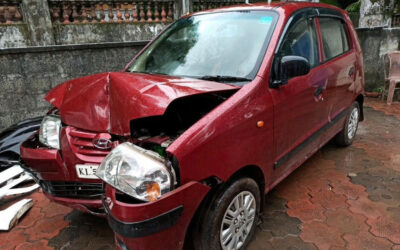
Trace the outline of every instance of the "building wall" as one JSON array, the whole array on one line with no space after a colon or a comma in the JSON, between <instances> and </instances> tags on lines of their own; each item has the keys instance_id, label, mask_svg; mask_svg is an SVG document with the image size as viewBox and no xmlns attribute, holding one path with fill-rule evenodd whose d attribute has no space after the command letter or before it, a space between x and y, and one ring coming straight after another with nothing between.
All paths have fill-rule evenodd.
<instances>
[{"instance_id":1,"label":"building wall","mask_svg":"<svg viewBox=\"0 0 400 250\"><path fill-rule=\"evenodd\" d=\"M0 25L0 49L4 48L17 48L33 46L76 44L84 44L110 42L124 42L150 40L166 27L170 23L108 23L86 24L68 24L70 25L59 24L53 25L51 35L55 42L50 44L38 44L32 41L28 25L23 23L7 25Z\"/></svg>"},{"instance_id":2,"label":"building wall","mask_svg":"<svg viewBox=\"0 0 400 250\"><path fill-rule=\"evenodd\" d=\"M63 24L53 25L54 33L56 44L84 44L91 43L114 42L139 41L150 40L166 27L169 23L100 23L96 24L75 24L65 25Z\"/></svg>"},{"instance_id":3,"label":"building wall","mask_svg":"<svg viewBox=\"0 0 400 250\"><path fill-rule=\"evenodd\" d=\"M120 71L139 51L147 42L130 42L128 43L109 43L85 45L50 46L30 48L20 48L0 50L0 131L17 122L27 118L43 115L50 107L48 103L43 99L46 93L52 88L62 82L79 77L91 74L109 71Z\"/></svg>"},{"instance_id":4,"label":"building wall","mask_svg":"<svg viewBox=\"0 0 400 250\"><path fill-rule=\"evenodd\" d=\"M151 23L94 23L64 24L56 24L52 25L50 36L48 34L44 35L52 38L46 39L54 42L36 41L39 39L33 39L30 30L29 25L25 23L18 23L10 25L0 25L0 49L13 48L17 48L33 46L60 45L71 44L84 44L110 42L125 42L149 40L155 36L167 26L171 23L167 22L163 23L159 22L155 22Z\"/></svg>"},{"instance_id":5,"label":"building wall","mask_svg":"<svg viewBox=\"0 0 400 250\"><path fill-rule=\"evenodd\" d=\"M86 1L62 0L14 0L12 1L0 1L0 49L4 48L72 44L100 43L105 42L126 42L148 40L152 38L173 21L190 12L198 11L230 5L244 3L244 0L214 0L210 2L206 2L195 0L164 0L130 1L113 0L109 1L94 0Z\"/></svg>"},{"instance_id":6,"label":"building wall","mask_svg":"<svg viewBox=\"0 0 400 250\"><path fill-rule=\"evenodd\" d=\"M29 34L27 25L20 23L22 24L8 25L0 25L0 48L26 47L30 45L30 34Z\"/></svg>"},{"instance_id":7,"label":"building wall","mask_svg":"<svg viewBox=\"0 0 400 250\"><path fill-rule=\"evenodd\" d=\"M360 11L359 27L362 28L384 27L390 27L391 25L392 11L395 4L395 0L361 0Z\"/></svg>"},{"instance_id":8,"label":"building wall","mask_svg":"<svg viewBox=\"0 0 400 250\"><path fill-rule=\"evenodd\" d=\"M364 60L365 78L365 82L366 84L365 89L368 91L372 91L378 87L383 86L384 78L383 62L383 58L388 52L393 51L400 50L400 28L384 28L381 27L377 28L361 28L357 29L358 36L362 47Z\"/></svg>"}]
</instances>

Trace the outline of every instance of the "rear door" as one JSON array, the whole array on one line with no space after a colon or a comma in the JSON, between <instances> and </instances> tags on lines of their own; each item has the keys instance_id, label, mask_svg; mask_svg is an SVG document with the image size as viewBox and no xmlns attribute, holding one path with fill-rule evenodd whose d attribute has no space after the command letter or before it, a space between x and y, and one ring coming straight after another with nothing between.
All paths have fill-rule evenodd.
<instances>
[{"instance_id":1,"label":"rear door","mask_svg":"<svg viewBox=\"0 0 400 250\"><path fill-rule=\"evenodd\" d=\"M349 36L347 26L340 13L336 15L324 15L324 11L320 11L321 15L318 20L320 31L320 38L322 45L323 62L324 72L327 78L326 85L321 93L325 103L326 112L325 122L329 128L333 126L331 129L327 129L321 142L324 143L332 137L342 126L347 109L352 104L355 88L356 64L356 54L354 49L350 45Z\"/></svg>"},{"instance_id":2,"label":"rear door","mask_svg":"<svg viewBox=\"0 0 400 250\"><path fill-rule=\"evenodd\" d=\"M325 17L323 16L318 18L323 46L324 64L328 78L326 89L323 94L324 98L327 103L327 112L329 116L328 120L331 120L342 111L350 105L353 97L353 85L356 73L355 71L356 57L355 51L350 46L348 32L346 24L343 19L332 17Z\"/></svg>"}]
</instances>

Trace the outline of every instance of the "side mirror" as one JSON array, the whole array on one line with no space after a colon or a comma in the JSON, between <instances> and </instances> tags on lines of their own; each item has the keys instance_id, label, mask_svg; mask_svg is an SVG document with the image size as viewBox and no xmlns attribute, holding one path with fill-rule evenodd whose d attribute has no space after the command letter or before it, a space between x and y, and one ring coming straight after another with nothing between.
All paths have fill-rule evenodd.
<instances>
[{"instance_id":1,"label":"side mirror","mask_svg":"<svg viewBox=\"0 0 400 250\"><path fill-rule=\"evenodd\" d=\"M307 59L303 57L299 56L293 56L295 55L291 56L286 56L282 57L279 63L278 69L279 73L274 75L276 75L278 79L275 79L272 84L272 87L278 88L281 85L286 85L289 79L294 77L308 74L310 70L310 65Z\"/></svg>"}]
</instances>

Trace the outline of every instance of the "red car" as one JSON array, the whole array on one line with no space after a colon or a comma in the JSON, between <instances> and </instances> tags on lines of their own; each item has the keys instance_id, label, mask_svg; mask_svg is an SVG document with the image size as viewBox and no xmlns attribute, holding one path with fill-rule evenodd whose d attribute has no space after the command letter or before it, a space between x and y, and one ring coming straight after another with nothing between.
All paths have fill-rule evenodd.
<instances>
[{"instance_id":1,"label":"red car","mask_svg":"<svg viewBox=\"0 0 400 250\"><path fill-rule=\"evenodd\" d=\"M96 212L103 206L115 235L116 243L120 249L175 249L189 246L201 249L244 249L254 233L265 194L332 138L341 146L352 144L359 121L363 120L363 59L356 33L347 14L340 9L324 4L283 2L273 4L253 4L206 11L183 17L171 25L142 50L122 72L102 73L66 82L53 89L46 98L54 107L44 119L39 134L32 137L21 146L21 155L26 165L38 178L44 190L50 198L68 205ZM106 184L101 206L102 185L96 175Z\"/></svg>"}]
</instances>

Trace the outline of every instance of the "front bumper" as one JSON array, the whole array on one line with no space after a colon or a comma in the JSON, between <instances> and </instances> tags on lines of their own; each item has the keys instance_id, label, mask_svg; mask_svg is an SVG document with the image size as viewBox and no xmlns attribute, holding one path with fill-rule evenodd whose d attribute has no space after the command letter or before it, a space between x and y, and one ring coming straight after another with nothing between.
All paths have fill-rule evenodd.
<instances>
[{"instance_id":1,"label":"front bumper","mask_svg":"<svg viewBox=\"0 0 400 250\"><path fill-rule=\"evenodd\" d=\"M104 189L101 180L85 179L78 178L76 171L73 164L66 164L64 159L66 155L62 155L59 150L46 148L37 143L37 135L34 135L22 144L20 148L22 163L22 167L32 175L35 180L41 187L43 191L50 200L72 208L98 215L104 214L101 198L104 194Z\"/></svg>"},{"instance_id":2,"label":"front bumper","mask_svg":"<svg viewBox=\"0 0 400 250\"><path fill-rule=\"evenodd\" d=\"M83 199L67 198L54 196L45 192L44 193L47 198L53 201L68 207L88 213L98 216L105 217L106 214L104 212L103 206L100 199L92 200Z\"/></svg>"},{"instance_id":3,"label":"front bumper","mask_svg":"<svg viewBox=\"0 0 400 250\"><path fill-rule=\"evenodd\" d=\"M116 190L108 185L106 185L106 195L103 199L103 204L109 223L115 234L116 244L119 249L161 249L182 249L186 233L191 220L201 202L211 188L198 182L190 182L165 195L159 200L152 202L135 204L123 202L118 200L116 194Z\"/></svg>"}]
</instances>

